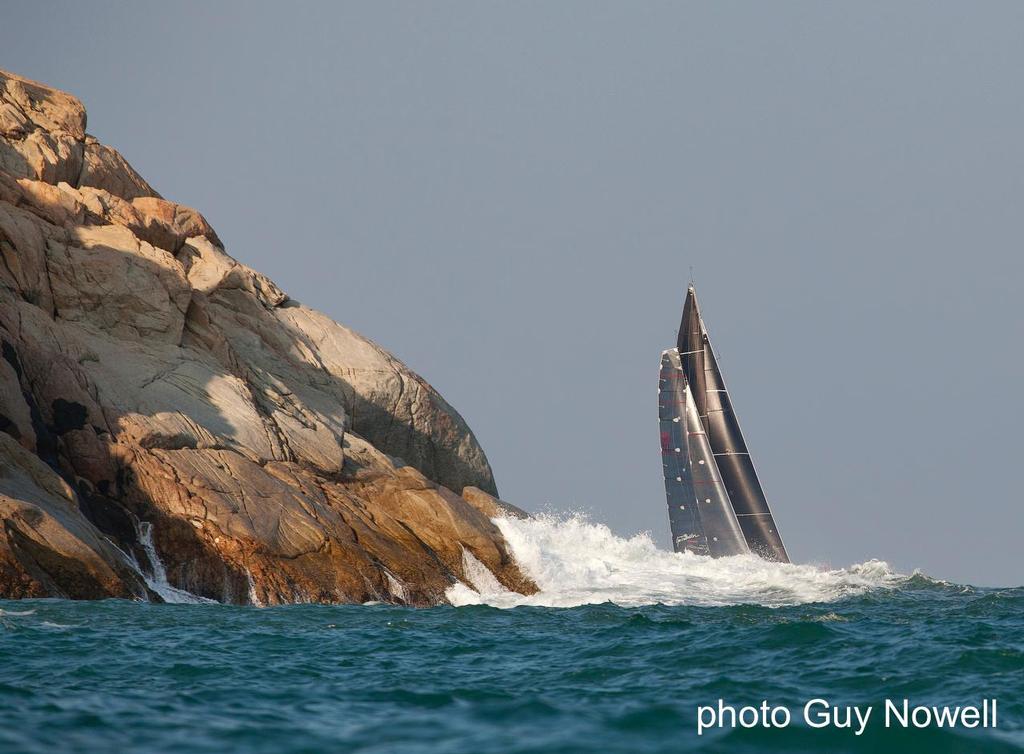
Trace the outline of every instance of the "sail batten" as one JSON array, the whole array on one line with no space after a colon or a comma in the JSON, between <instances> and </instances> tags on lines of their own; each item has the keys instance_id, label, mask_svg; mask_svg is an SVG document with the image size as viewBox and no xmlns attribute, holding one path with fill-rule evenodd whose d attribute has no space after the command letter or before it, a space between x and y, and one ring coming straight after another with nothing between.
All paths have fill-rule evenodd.
<instances>
[{"instance_id":1,"label":"sail batten","mask_svg":"<svg viewBox=\"0 0 1024 754\"><path fill-rule=\"evenodd\" d=\"M741 528L701 421L676 348L663 353L659 387L659 413L662 429L662 449L666 491L674 549L717 557L741 554L750 552Z\"/></svg>"}]
</instances>

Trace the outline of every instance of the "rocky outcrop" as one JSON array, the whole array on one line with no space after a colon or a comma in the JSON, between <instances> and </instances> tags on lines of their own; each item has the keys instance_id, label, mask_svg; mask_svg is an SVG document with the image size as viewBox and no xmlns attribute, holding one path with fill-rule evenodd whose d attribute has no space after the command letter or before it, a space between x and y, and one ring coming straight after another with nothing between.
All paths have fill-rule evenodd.
<instances>
[{"instance_id":1,"label":"rocky outcrop","mask_svg":"<svg viewBox=\"0 0 1024 754\"><path fill-rule=\"evenodd\" d=\"M129 566L124 557L79 511L73 491L64 480L36 456L26 450L7 434L0 433L0 573L0 595L10 598L37 597L60 595L76 598L99 598L111 596L144 598L148 591L137 571Z\"/></svg>"},{"instance_id":2,"label":"rocky outcrop","mask_svg":"<svg viewBox=\"0 0 1024 754\"><path fill-rule=\"evenodd\" d=\"M528 518L528 514L523 510L475 487L469 486L462 489L462 497L475 508L489 518L503 517L523 519Z\"/></svg>"},{"instance_id":3,"label":"rocky outcrop","mask_svg":"<svg viewBox=\"0 0 1024 754\"><path fill-rule=\"evenodd\" d=\"M138 574L153 574L155 551L172 586L212 599L243 603L389 601L435 604L462 574L464 549L487 566L506 587L523 591L535 588L519 571L491 517L502 510L487 459L463 419L428 383L375 343L288 297L271 280L231 258L201 213L160 197L120 154L86 134L85 108L72 96L0 71L0 536L0 596L153 596Z\"/></svg>"}]
</instances>

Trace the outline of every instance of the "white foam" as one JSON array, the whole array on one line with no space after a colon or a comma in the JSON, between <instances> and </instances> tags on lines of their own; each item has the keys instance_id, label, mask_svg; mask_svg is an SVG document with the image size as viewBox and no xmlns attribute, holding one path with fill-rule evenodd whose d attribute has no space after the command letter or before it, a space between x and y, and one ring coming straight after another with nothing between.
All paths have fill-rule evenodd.
<instances>
[{"instance_id":1,"label":"white foam","mask_svg":"<svg viewBox=\"0 0 1024 754\"><path fill-rule=\"evenodd\" d=\"M213 600L199 596L173 586L169 584L164 566L155 548L152 538L152 523L139 520L136 527L139 542L146 554L152 570L148 573L143 569L131 558L137 570L143 577L150 589L164 599L168 603L193 604L216 603Z\"/></svg>"},{"instance_id":2,"label":"white foam","mask_svg":"<svg viewBox=\"0 0 1024 754\"><path fill-rule=\"evenodd\" d=\"M73 627L71 625L63 624L58 623L49 621L43 621L40 625L45 628L58 630L62 631Z\"/></svg>"},{"instance_id":3,"label":"white foam","mask_svg":"<svg viewBox=\"0 0 1024 754\"><path fill-rule=\"evenodd\" d=\"M405 585L401 580L388 570L384 568L384 572L391 595L403 603L409 603L408 592Z\"/></svg>"},{"instance_id":4,"label":"white foam","mask_svg":"<svg viewBox=\"0 0 1024 754\"><path fill-rule=\"evenodd\" d=\"M521 569L536 582L541 591L529 597L505 590L485 567L469 554L475 564L468 563L464 554L464 572L474 588L458 583L445 593L452 605L487 604L502 608L523 605L564 607L611 602L625 606L656 604L712 606L742 604L778 606L816 602L826 602L878 588L895 588L906 579L882 561L873 560L844 569L832 570L815 566L772 563L751 555L717 559L659 550L646 532L626 539L615 535L605 525L592 523L577 513L569 516L540 515L528 519L494 518ZM476 569L484 569L490 581Z\"/></svg>"},{"instance_id":5,"label":"white foam","mask_svg":"<svg viewBox=\"0 0 1024 754\"><path fill-rule=\"evenodd\" d=\"M264 607L264 605L257 595L255 582L250 570L246 568L246 573L248 589L248 597L250 605L257 607Z\"/></svg>"},{"instance_id":6,"label":"white foam","mask_svg":"<svg viewBox=\"0 0 1024 754\"><path fill-rule=\"evenodd\" d=\"M508 593L507 589L499 582L492 572L467 549L463 547L462 551L463 559L463 571L473 590L483 596L500 596Z\"/></svg>"}]
</instances>

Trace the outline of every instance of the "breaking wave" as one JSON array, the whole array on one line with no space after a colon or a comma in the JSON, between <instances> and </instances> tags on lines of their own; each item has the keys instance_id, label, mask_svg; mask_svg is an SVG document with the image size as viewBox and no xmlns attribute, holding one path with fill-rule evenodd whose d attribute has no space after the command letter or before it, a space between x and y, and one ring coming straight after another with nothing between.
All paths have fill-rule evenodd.
<instances>
[{"instance_id":1,"label":"breaking wave","mask_svg":"<svg viewBox=\"0 0 1024 754\"><path fill-rule=\"evenodd\" d=\"M537 583L540 592L527 596L508 591L493 578L481 578L482 564L470 562L465 570L472 585L456 584L445 594L453 605L485 604L503 608L524 605L564 607L610 602L627 607L654 604L709 606L756 604L773 607L816 602L827 602L877 589L894 589L906 583L909 577L894 572L884 561L872 560L835 571L816 566L773 563L748 555L717 559L690 554L673 553L657 548L647 532L625 538L614 535L606 525L591 522L583 515L556 516L543 514L527 519L499 518L494 520L509 544L519 567Z\"/></svg>"}]
</instances>

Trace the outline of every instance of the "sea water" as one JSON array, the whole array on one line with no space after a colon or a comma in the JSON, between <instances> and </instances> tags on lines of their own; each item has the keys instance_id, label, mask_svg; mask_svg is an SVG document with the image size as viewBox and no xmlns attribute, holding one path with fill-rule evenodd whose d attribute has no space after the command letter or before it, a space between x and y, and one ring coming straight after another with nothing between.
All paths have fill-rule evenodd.
<instances>
[{"instance_id":1,"label":"sea water","mask_svg":"<svg viewBox=\"0 0 1024 754\"><path fill-rule=\"evenodd\" d=\"M252 607L45 600L0 602L0 752L72 752L499 752L862 751L981 752L1024 751L1024 589L982 589L894 572L879 560L841 569L767 563L750 556L718 560L659 551L645 534L623 539L580 517L498 521L522 567L541 589L529 598L506 591L468 551L463 557L468 583L454 585L447 594L453 605L417 610L389 605ZM886 702L901 708L905 698L909 706L953 707L998 700L997 727L884 727ZM761 707L789 712L789 724L697 727L700 707ZM874 709L865 728L812 725L802 717L805 704L822 701L842 720L842 709Z\"/></svg>"}]
</instances>

